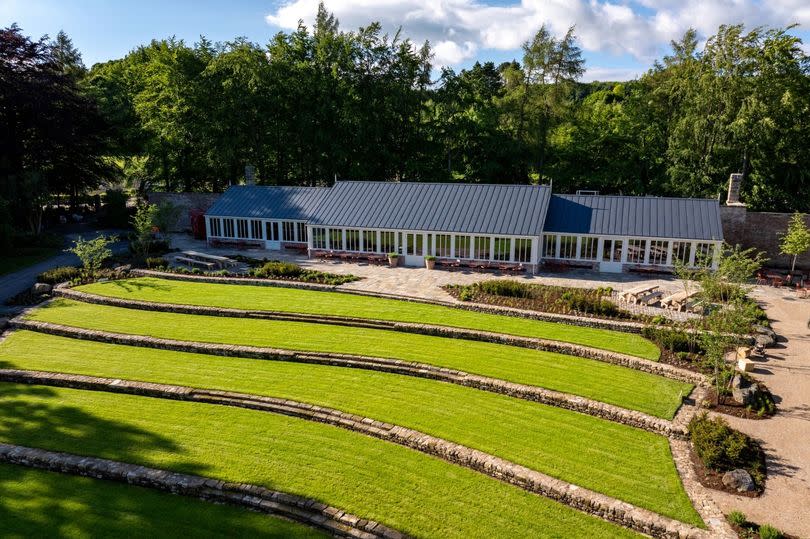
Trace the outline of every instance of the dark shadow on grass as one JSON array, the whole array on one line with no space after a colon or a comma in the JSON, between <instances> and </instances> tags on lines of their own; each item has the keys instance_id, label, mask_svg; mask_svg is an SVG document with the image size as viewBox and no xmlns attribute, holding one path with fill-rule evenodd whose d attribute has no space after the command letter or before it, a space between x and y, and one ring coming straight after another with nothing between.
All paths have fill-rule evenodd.
<instances>
[{"instance_id":1,"label":"dark shadow on grass","mask_svg":"<svg viewBox=\"0 0 810 539\"><path fill-rule=\"evenodd\" d=\"M204 501L98 479L83 478L9 464L0 464L0 493L8 495L0 495L0 520L4 534L22 537L59 537L64 535L64 530L71 529L86 537L177 537L188 532L192 535L216 534L237 537L288 537L298 526L283 523L277 528L275 519L252 519L250 523L245 522L245 509L214 505Z\"/></svg>"},{"instance_id":2,"label":"dark shadow on grass","mask_svg":"<svg viewBox=\"0 0 810 539\"><path fill-rule=\"evenodd\" d=\"M0 442L141 464L149 465L142 455L149 452L159 451L172 454L178 459L171 463L171 469L187 473L202 474L207 467L182 459L182 449L170 439L129 424L113 421L96 416L80 408L63 404L59 399L60 392L51 388L12 383L0 383Z\"/></svg>"},{"instance_id":3,"label":"dark shadow on grass","mask_svg":"<svg viewBox=\"0 0 810 539\"><path fill-rule=\"evenodd\" d=\"M120 280L110 281L115 286L120 288L127 292L140 291L140 290L149 289L163 291L171 291L172 287L169 285L147 281L135 280L124 281Z\"/></svg>"}]
</instances>

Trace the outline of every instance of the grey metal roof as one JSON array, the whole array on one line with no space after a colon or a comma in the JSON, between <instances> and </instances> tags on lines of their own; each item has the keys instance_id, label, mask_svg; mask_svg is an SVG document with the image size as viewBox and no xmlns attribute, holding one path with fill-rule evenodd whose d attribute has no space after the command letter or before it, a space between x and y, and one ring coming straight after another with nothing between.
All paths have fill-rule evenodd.
<instances>
[{"instance_id":1,"label":"grey metal roof","mask_svg":"<svg viewBox=\"0 0 810 539\"><path fill-rule=\"evenodd\" d=\"M545 232L564 233L702 240L723 240L723 233L718 200L712 199L590 195L552 195L545 224Z\"/></svg>"},{"instance_id":2,"label":"grey metal roof","mask_svg":"<svg viewBox=\"0 0 810 539\"><path fill-rule=\"evenodd\" d=\"M513 235L539 235L542 231L550 195L550 188L546 186L402 182L339 181L331 189L330 193L311 220L310 224L340 227L363 228Z\"/></svg>"},{"instance_id":3,"label":"grey metal roof","mask_svg":"<svg viewBox=\"0 0 810 539\"><path fill-rule=\"evenodd\" d=\"M207 211L205 215L225 217L268 218L305 221L310 219L319 205L329 193L330 189L325 187L256 186L232 186L221 195Z\"/></svg>"}]
</instances>

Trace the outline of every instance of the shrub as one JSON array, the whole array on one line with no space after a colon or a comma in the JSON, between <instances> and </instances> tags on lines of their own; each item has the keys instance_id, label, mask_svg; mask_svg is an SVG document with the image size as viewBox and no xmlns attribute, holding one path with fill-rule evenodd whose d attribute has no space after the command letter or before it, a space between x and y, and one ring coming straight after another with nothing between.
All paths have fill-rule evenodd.
<instances>
[{"instance_id":1,"label":"shrub","mask_svg":"<svg viewBox=\"0 0 810 539\"><path fill-rule=\"evenodd\" d=\"M388 258L398 258L399 256L399 254L395 252L389 252L387 255Z\"/></svg>"},{"instance_id":2,"label":"shrub","mask_svg":"<svg viewBox=\"0 0 810 539\"><path fill-rule=\"evenodd\" d=\"M166 261L161 257L151 257L146 259L146 266L150 269L161 268L166 266Z\"/></svg>"},{"instance_id":3,"label":"shrub","mask_svg":"<svg viewBox=\"0 0 810 539\"><path fill-rule=\"evenodd\" d=\"M758 533L759 532L760 539L782 539L782 533L776 528L768 524L764 524L759 527Z\"/></svg>"},{"instance_id":4,"label":"shrub","mask_svg":"<svg viewBox=\"0 0 810 539\"><path fill-rule=\"evenodd\" d=\"M737 526L741 527L746 524L747 520L746 515L739 511L733 511L728 514L728 520L733 524Z\"/></svg>"},{"instance_id":5,"label":"shrub","mask_svg":"<svg viewBox=\"0 0 810 539\"><path fill-rule=\"evenodd\" d=\"M470 288L466 287L460 291L459 296L459 300L462 301L470 301L473 299L474 295L473 291Z\"/></svg>"},{"instance_id":6,"label":"shrub","mask_svg":"<svg viewBox=\"0 0 810 539\"><path fill-rule=\"evenodd\" d=\"M642 329L642 336L654 342L664 349L677 353L680 352L690 352L694 347L694 341L690 340L689 335L684 331L673 329L651 326L647 326Z\"/></svg>"},{"instance_id":7,"label":"shrub","mask_svg":"<svg viewBox=\"0 0 810 539\"><path fill-rule=\"evenodd\" d=\"M722 472L740 468L747 470L751 475L755 482L760 483L764 479L761 450L751 438L738 431L731 429L726 421L720 417L712 419L705 412L691 419L688 428L695 452L707 468Z\"/></svg>"},{"instance_id":8,"label":"shrub","mask_svg":"<svg viewBox=\"0 0 810 539\"><path fill-rule=\"evenodd\" d=\"M81 272L78 268L71 266L62 266L64 267L59 267L48 270L42 273L37 276L37 281L53 285L63 282L70 281L79 277Z\"/></svg>"},{"instance_id":9,"label":"shrub","mask_svg":"<svg viewBox=\"0 0 810 539\"><path fill-rule=\"evenodd\" d=\"M477 285L481 291L487 294L508 297L525 298L529 298L533 297L531 286L516 281L508 280L491 280L482 282Z\"/></svg>"},{"instance_id":10,"label":"shrub","mask_svg":"<svg viewBox=\"0 0 810 539\"><path fill-rule=\"evenodd\" d=\"M304 272L303 268L293 263L278 261L271 261L258 268L253 270L253 274L258 277L265 278L297 278Z\"/></svg>"},{"instance_id":11,"label":"shrub","mask_svg":"<svg viewBox=\"0 0 810 539\"><path fill-rule=\"evenodd\" d=\"M434 260L436 260L436 256L430 255L427 255L423 258L427 261Z\"/></svg>"}]
</instances>

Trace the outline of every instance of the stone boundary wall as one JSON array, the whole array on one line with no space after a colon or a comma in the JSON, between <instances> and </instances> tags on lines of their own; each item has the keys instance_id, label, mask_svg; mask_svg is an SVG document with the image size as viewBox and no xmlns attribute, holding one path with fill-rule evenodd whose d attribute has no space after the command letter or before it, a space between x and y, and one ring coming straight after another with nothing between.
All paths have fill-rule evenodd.
<instances>
[{"instance_id":1,"label":"stone boundary wall","mask_svg":"<svg viewBox=\"0 0 810 539\"><path fill-rule=\"evenodd\" d=\"M463 371L407 361L343 354L304 352L238 345L194 342L115 333L16 318L11 321L11 327L60 336L106 343L221 356L306 363L364 369L442 381L562 408L638 428L669 437L682 438L688 436L685 428L670 421L639 412L565 393L468 373Z\"/></svg>"},{"instance_id":2,"label":"stone boundary wall","mask_svg":"<svg viewBox=\"0 0 810 539\"><path fill-rule=\"evenodd\" d=\"M593 328L640 334L645 325L644 323L549 313L476 303L453 302L436 300L346 288L334 285L277 280L210 276L164 272L154 270L132 269L130 273L136 276L144 276L185 281L201 282L215 284L231 284L278 287L336 292L355 295L399 300L432 305L436 305L475 312L500 315Z\"/></svg>"},{"instance_id":3,"label":"stone boundary wall","mask_svg":"<svg viewBox=\"0 0 810 539\"><path fill-rule=\"evenodd\" d=\"M189 387L137 382L77 375L13 370L0 370L0 379L6 381L49 385L118 393L135 394L174 400L184 400L247 408L297 417L306 420L320 422L396 443L410 448L477 471L494 478L562 503L571 507L654 537L704 537L703 531L678 521L566 482L484 452L411 429L331 409L288 400L221 391L200 390Z\"/></svg>"},{"instance_id":4,"label":"stone boundary wall","mask_svg":"<svg viewBox=\"0 0 810 539\"><path fill-rule=\"evenodd\" d=\"M571 343L546 339L518 336L465 328L330 315L319 315L274 311L257 311L228 308L152 302L117 298L88 293L64 287L53 289L53 295L88 303L142 310L198 315L291 321L387 330L433 336L479 341L520 347L596 360L698 385L704 381L704 377L698 373L666 364L629 355Z\"/></svg>"},{"instance_id":5,"label":"stone boundary wall","mask_svg":"<svg viewBox=\"0 0 810 539\"><path fill-rule=\"evenodd\" d=\"M364 519L317 501L255 485L227 482L212 478L174 472L111 460L0 443L0 462L57 472L119 482L198 498L217 503L228 503L264 513L281 516L322 530L334 536L362 539L403 539L409 536L374 521Z\"/></svg>"},{"instance_id":6,"label":"stone boundary wall","mask_svg":"<svg viewBox=\"0 0 810 539\"><path fill-rule=\"evenodd\" d=\"M191 231L190 211L197 209L205 211L221 196L221 193L179 192L150 192L146 194L147 201L152 204L159 204L164 201L168 201L180 210L177 221L170 226L168 232Z\"/></svg>"},{"instance_id":7,"label":"stone boundary wall","mask_svg":"<svg viewBox=\"0 0 810 539\"><path fill-rule=\"evenodd\" d=\"M738 244L745 248L754 248L765 252L769 260L766 265L770 267L789 269L792 262L792 256L780 254L781 235L785 233L792 214L788 213L758 212L747 211L745 206L726 206L720 206L720 211L725 241L732 245ZM805 270L810 269L810 251L798 257L796 267ZM810 215L805 215L805 223L810 227Z\"/></svg>"}]
</instances>

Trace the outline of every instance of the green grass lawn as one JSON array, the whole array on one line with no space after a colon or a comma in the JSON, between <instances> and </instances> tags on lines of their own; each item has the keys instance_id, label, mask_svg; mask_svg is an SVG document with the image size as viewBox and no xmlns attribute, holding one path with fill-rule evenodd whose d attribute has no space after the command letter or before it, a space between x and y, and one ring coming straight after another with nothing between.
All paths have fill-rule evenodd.
<instances>
[{"instance_id":1,"label":"green grass lawn","mask_svg":"<svg viewBox=\"0 0 810 539\"><path fill-rule=\"evenodd\" d=\"M0 257L0 275L12 273L52 257L59 253L59 249L47 247L26 247L14 249L11 254Z\"/></svg>"},{"instance_id":2,"label":"green grass lawn","mask_svg":"<svg viewBox=\"0 0 810 539\"><path fill-rule=\"evenodd\" d=\"M5 538L54 537L85 538L97 537L112 538L134 538L221 537L306 538L327 537L327 535L299 524L232 506L208 503L197 499L179 496L135 486L0 463L0 534Z\"/></svg>"},{"instance_id":3,"label":"green grass lawn","mask_svg":"<svg viewBox=\"0 0 810 539\"><path fill-rule=\"evenodd\" d=\"M25 315L30 319L122 333L135 334L182 340L260 346L306 351L337 352L399 359L433 364L520 383L535 385L578 395L669 419L675 414L683 396L692 389L689 384L599 361L505 345L381 330L308 323L204 316L157 312L89 304L62 298Z\"/></svg>"},{"instance_id":4,"label":"green grass lawn","mask_svg":"<svg viewBox=\"0 0 810 539\"><path fill-rule=\"evenodd\" d=\"M412 428L479 449L573 483L693 524L701 523L682 487L665 438L648 432L565 410L435 381L376 372L327 366L261 361L156 350L83 341L24 331L11 333L0 345L0 367L72 373L218 389L287 398L330 407Z\"/></svg>"},{"instance_id":5,"label":"green grass lawn","mask_svg":"<svg viewBox=\"0 0 810 539\"><path fill-rule=\"evenodd\" d=\"M632 355L656 361L661 353L656 345L638 335L606 330L468 311L462 309L397 300L359 296L342 293L259 286L214 284L151 278L138 278L125 280L91 284L77 288L82 291L115 297L148 301L257 310L266 310L347 316L459 327L564 341Z\"/></svg>"},{"instance_id":6,"label":"green grass lawn","mask_svg":"<svg viewBox=\"0 0 810 539\"><path fill-rule=\"evenodd\" d=\"M475 472L390 443L320 423L244 409L98 392L5 383L0 385L0 441L100 457L266 486L313 498L420 537L630 537L629 531Z\"/></svg>"}]
</instances>

